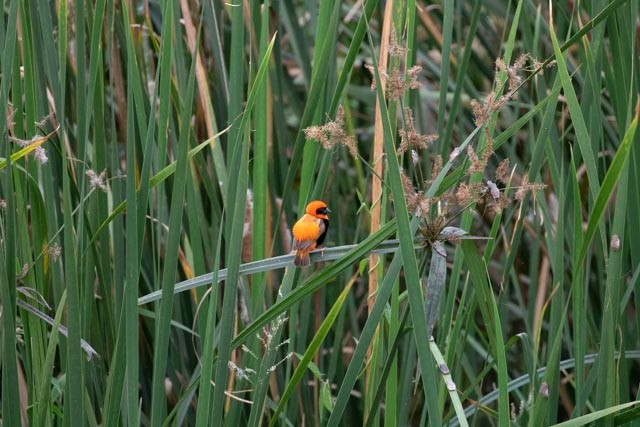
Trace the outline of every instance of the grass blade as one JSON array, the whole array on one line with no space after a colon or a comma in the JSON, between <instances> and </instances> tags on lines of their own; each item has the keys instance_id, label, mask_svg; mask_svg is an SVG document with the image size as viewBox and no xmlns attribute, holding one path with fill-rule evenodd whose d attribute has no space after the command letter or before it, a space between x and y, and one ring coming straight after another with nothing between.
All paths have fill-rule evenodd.
<instances>
[{"instance_id":1,"label":"grass blade","mask_svg":"<svg viewBox=\"0 0 640 427\"><path fill-rule=\"evenodd\" d=\"M151 425L159 425L164 418L166 397L165 398L166 355L168 348L170 334L168 332L173 309L173 301L171 297L173 295L176 275L175 266L178 260L178 253L181 237L181 226L184 209L185 193L185 187L188 176L188 148L191 127L190 122L195 86L195 73L198 53L197 46L193 53L187 88L180 118L181 123L177 157L177 162L170 209L169 232L162 276L162 293L164 297L161 301L156 322L156 326L152 380ZM171 11L165 19L172 19ZM170 51L164 51L166 55L171 55ZM169 26L169 30L166 36L172 33Z\"/></svg>"},{"instance_id":2,"label":"grass blade","mask_svg":"<svg viewBox=\"0 0 640 427\"><path fill-rule=\"evenodd\" d=\"M278 417L294 391L296 386L302 378L311 360L316 353L329 332L345 302L346 298L350 291L353 284L355 283L356 277L353 277L346 285L337 300L327 314L316 334L312 340L295 370L282 395L270 422L270 426L275 426L278 422Z\"/></svg>"},{"instance_id":3,"label":"grass blade","mask_svg":"<svg viewBox=\"0 0 640 427\"><path fill-rule=\"evenodd\" d=\"M600 223L609 200L612 196L630 152L632 143L633 143L637 126L639 110L636 110L636 114L629 126L602 183L602 185L595 198L595 202L587 224L587 228L582 239L578 260L582 262L585 258L596 230Z\"/></svg>"}]
</instances>

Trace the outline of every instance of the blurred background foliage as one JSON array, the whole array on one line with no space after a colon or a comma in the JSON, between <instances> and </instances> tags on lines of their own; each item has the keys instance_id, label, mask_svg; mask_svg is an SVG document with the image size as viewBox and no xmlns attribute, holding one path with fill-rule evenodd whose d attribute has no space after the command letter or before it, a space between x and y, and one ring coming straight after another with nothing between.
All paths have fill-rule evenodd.
<instances>
[{"instance_id":1,"label":"blurred background foliage","mask_svg":"<svg viewBox=\"0 0 640 427\"><path fill-rule=\"evenodd\" d=\"M637 419L640 274L640 150L637 143L638 43L638 1L414 1L265 0L93 1L2 0L0 27L0 135L0 259L2 418L3 425L262 425L539 425L628 424ZM309 200L323 199L332 209L327 248L312 255L312 268L303 270L292 267L290 228Z\"/></svg>"}]
</instances>

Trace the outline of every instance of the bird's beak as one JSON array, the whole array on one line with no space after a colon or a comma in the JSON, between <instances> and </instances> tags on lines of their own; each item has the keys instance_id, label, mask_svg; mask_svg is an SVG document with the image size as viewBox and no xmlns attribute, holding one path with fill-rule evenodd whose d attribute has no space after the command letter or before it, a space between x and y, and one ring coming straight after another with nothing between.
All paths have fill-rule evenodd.
<instances>
[{"instance_id":1,"label":"bird's beak","mask_svg":"<svg viewBox=\"0 0 640 427\"><path fill-rule=\"evenodd\" d=\"M332 212L327 206L326 210L329 214L330 213Z\"/></svg>"}]
</instances>

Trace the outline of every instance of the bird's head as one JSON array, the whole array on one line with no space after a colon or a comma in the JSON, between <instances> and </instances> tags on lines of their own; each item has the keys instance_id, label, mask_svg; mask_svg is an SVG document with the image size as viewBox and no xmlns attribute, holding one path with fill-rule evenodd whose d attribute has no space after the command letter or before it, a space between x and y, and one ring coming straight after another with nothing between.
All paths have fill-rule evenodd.
<instances>
[{"instance_id":1,"label":"bird's head","mask_svg":"<svg viewBox=\"0 0 640 427\"><path fill-rule=\"evenodd\" d=\"M306 209L306 213L315 217L322 219L329 220L327 213L331 212L325 202L319 201L312 201L307 205Z\"/></svg>"}]
</instances>

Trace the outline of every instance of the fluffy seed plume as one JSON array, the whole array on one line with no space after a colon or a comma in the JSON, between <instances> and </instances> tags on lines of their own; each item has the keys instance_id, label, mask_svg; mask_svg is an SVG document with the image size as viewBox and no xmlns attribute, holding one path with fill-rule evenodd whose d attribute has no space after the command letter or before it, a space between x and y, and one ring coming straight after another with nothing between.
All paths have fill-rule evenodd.
<instances>
[{"instance_id":1,"label":"fluffy seed plume","mask_svg":"<svg viewBox=\"0 0 640 427\"><path fill-rule=\"evenodd\" d=\"M495 180L502 183L506 184L507 182L510 164L509 163L509 159L507 158L501 162L496 170L495 176Z\"/></svg>"},{"instance_id":2,"label":"fluffy seed plume","mask_svg":"<svg viewBox=\"0 0 640 427\"><path fill-rule=\"evenodd\" d=\"M457 189L455 196L456 202L459 206L464 206L469 204L476 199L477 195L473 192L470 186L466 182L461 182Z\"/></svg>"},{"instance_id":3,"label":"fluffy seed plume","mask_svg":"<svg viewBox=\"0 0 640 427\"><path fill-rule=\"evenodd\" d=\"M401 143L398 149L398 154L403 154L411 149L426 149L429 143L431 143L437 140L437 135L425 135L421 134L416 131L412 112L410 108L406 108L405 112L406 118L405 127L398 132L401 138Z\"/></svg>"},{"instance_id":4,"label":"fluffy seed plume","mask_svg":"<svg viewBox=\"0 0 640 427\"><path fill-rule=\"evenodd\" d=\"M364 66L370 73L372 77L371 88L372 91L376 90L377 86L377 84L375 74L375 70L372 64L365 64ZM382 78L383 77L382 74L384 73L380 72Z\"/></svg>"},{"instance_id":5,"label":"fluffy seed plume","mask_svg":"<svg viewBox=\"0 0 640 427\"><path fill-rule=\"evenodd\" d=\"M442 156L438 155L436 155L433 159L430 178L424 183L426 188L430 187L442 170L443 166L443 160Z\"/></svg>"},{"instance_id":6,"label":"fluffy seed plume","mask_svg":"<svg viewBox=\"0 0 640 427\"><path fill-rule=\"evenodd\" d=\"M346 147L353 158L357 158L358 153L357 148L357 143L355 138L347 133L345 129L344 116L344 111L341 105L339 106L334 121L329 121L325 124L320 126L311 126L305 129L304 128L305 137L321 143L324 149L330 149L337 145L342 145Z\"/></svg>"},{"instance_id":7,"label":"fluffy seed plume","mask_svg":"<svg viewBox=\"0 0 640 427\"><path fill-rule=\"evenodd\" d=\"M57 132L59 126L55 130L48 134L44 136L38 134L34 135L32 139L22 139L12 136L8 136L8 141L13 142L22 147L34 146L33 155L36 160L41 164L47 163L48 159L46 151L41 145L47 142L52 135Z\"/></svg>"},{"instance_id":8,"label":"fluffy seed plume","mask_svg":"<svg viewBox=\"0 0 640 427\"><path fill-rule=\"evenodd\" d=\"M51 257L53 261L55 261L60 257L62 250L61 246L60 246L56 243L52 246L50 246L47 250L48 253Z\"/></svg>"},{"instance_id":9,"label":"fluffy seed plume","mask_svg":"<svg viewBox=\"0 0 640 427\"><path fill-rule=\"evenodd\" d=\"M394 69L387 77L386 82L386 93L389 98L393 100L397 100L404 92L407 87L406 81L404 75L401 75L398 69Z\"/></svg>"},{"instance_id":10,"label":"fluffy seed plume","mask_svg":"<svg viewBox=\"0 0 640 427\"><path fill-rule=\"evenodd\" d=\"M236 378L239 380L246 380L251 383L252 383L251 379L250 378L254 373L255 375L255 370L252 369L247 367L248 368L242 368L238 366L233 362L229 360L228 365L229 369L235 372Z\"/></svg>"},{"instance_id":11,"label":"fluffy seed plume","mask_svg":"<svg viewBox=\"0 0 640 427\"><path fill-rule=\"evenodd\" d=\"M496 184L491 181L487 181L486 186L484 190L484 198L487 208L491 213L495 214L499 214L504 209L511 203L511 199L504 193L500 190Z\"/></svg>"},{"instance_id":12,"label":"fluffy seed plume","mask_svg":"<svg viewBox=\"0 0 640 427\"><path fill-rule=\"evenodd\" d=\"M486 164L483 159L479 158L472 146L469 145L467 148L467 154L471 163L470 167L466 172L467 175L471 175L476 173L480 173L484 172Z\"/></svg>"},{"instance_id":13,"label":"fluffy seed plume","mask_svg":"<svg viewBox=\"0 0 640 427\"><path fill-rule=\"evenodd\" d=\"M103 170L99 175L91 169L86 171L87 178L89 178L89 182L90 186L94 189L99 189L104 192L108 192L108 188L104 180L105 179L107 170Z\"/></svg>"},{"instance_id":14,"label":"fluffy seed plume","mask_svg":"<svg viewBox=\"0 0 640 427\"><path fill-rule=\"evenodd\" d=\"M426 219L430 213L431 206L435 199L427 197L422 191L418 191L413 184L412 180L406 174L404 170L401 170L401 175L403 190L405 196L405 200L408 211L414 213L418 216Z\"/></svg>"},{"instance_id":15,"label":"fluffy seed plume","mask_svg":"<svg viewBox=\"0 0 640 427\"><path fill-rule=\"evenodd\" d=\"M41 147L37 147L34 151L34 157L41 165L45 164L48 160L45 149Z\"/></svg>"},{"instance_id":16,"label":"fluffy seed plume","mask_svg":"<svg viewBox=\"0 0 640 427\"><path fill-rule=\"evenodd\" d=\"M391 32L389 45L388 50L389 55L393 57L401 58L407 53L408 49L400 44L398 40L395 28L393 28Z\"/></svg>"},{"instance_id":17,"label":"fluffy seed plume","mask_svg":"<svg viewBox=\"0 0 640 427\"><path fill-rule=\"evenodd\" d=\"M471 106L476 126L480 126L486 122L492 115L500 109L509 101L513 98L523 82L522 73L528 60L533 61L533 66L529 71L536 72L541 69L542 64L534 59L529 53L521 55L511 66L508 66L501 57L496 60L496 76L495 80L499 82L502 81L498 77L498 73L505 73L507 78L506 83L499 83L493 92L487 95L483 103L476 100L471 100ZM499 96L497 94L503 91L506 85L507 90L503 95Z\"/></svg>"},{"instance_id":18,"label":"fluffy seed plume","mask_svg":"<svg viewBox=\"0 0 640 427\"><path fill-rule=\"evenodd\" d=\"M54 113L53 111L51 112L40 120L35 122L36 126L41 127L43 127L48 123L52 122L54 118Z\"/></svg>"},{"instance_id":19,"label":"fluffy seed plume","mask_svg":"<svg viewBox=\"0 0 640 427\"><path fill-rule=\"evenodd\" d=\"M421 85L421 84L418 80L418 78L422 70L422 67L418 65L414 65L414 66L410 68L407 72L408 82L408 88L411 89L419 89Z\"/></svg>"},{"instance_id":20,"label":"fluffy seed plume","mask_svg":"<svg viewBox=\"0 0 640 427\"><path fill-rule=\"evenodd\" d=\"M517 190L514 196L516 200L522 201L526 195L528 193L532 192L546 188L546 185L538 183L530 183L528 174L525 174L522 179L521 185Z\"/></svg>"},{"instance_id":21,"label":"fluffy seed plume","mask_svg":"<svg viewBox=\"0 0 640 427\"><path fill-rule=\"evenodd\" d=\"M422 70L421 66L416 65L407 70L406 74L401 74L398 69L393 70L390 75L379 70L380 77L386 81L385 91L388 98L394 100L398 99L407 89L419 89L421 85L418 78ZM365 67L371 73L372 77L371 89L375 90L377 86L374 67L366 63Z\"/></svg>"},{"instance_id":22,"label":"fluffy seed plume","mask_svg":"<svg viewBox=\"0 0 640 427\"><path fill-rule=\"evenodd\" d=\"M46 137L37 134L31 139L27 140L9 136L9 141L13 142L22 147L27 147L34 144L41 144ZM45 149L40 146L38 146L34 149L33 154L34 158L41 164L45 164L48 160Z\"/></svg>"},{"instance_id":23,"label":"fluffy seed plume","mask_svg":"<svg viewBox=\"0 0 640 427\"><path fill-rule=\"evenodd\" d=\"M401 176L402 184L407 206L407 209L411 212L415 211L419 203L420 195L416 190L411 180L402 169L401 171Z\"/></svg>"},{"instance_id":24,"label":"fluffy seed plume","mask_svg":"<svg viewBox=\"0 0 640 427\"><path fill-rule=\"evenodd\" d=\"M16 109L12 107L14 106L10 103L9 102L6 108L6 120L7 128L11 134L13 131L15 124L15 119Z\"/></svg>"}]
</instances>

